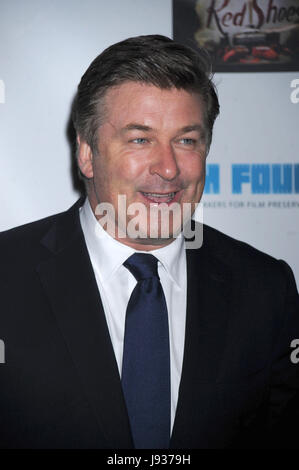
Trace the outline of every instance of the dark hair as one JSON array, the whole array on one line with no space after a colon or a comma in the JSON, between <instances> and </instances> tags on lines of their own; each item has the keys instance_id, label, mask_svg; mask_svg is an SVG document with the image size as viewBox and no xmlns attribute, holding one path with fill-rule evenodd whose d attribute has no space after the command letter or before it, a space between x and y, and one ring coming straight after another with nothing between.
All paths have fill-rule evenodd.
<instances>
[{"instance_id":1,"label":"dark hair","mask_svg":"<svg viewBox=\"0 0 299 470\"><path fill-rule=\"evenodd\" d=\"M202 98L206 106L205 114L206 126L208 133L208 148L211 141L214 122L219 112L219 104L215 88L212 81L211 64L208 54L203 48L197 51L177 43L167 37L159 35L148 35L130 38L110 46L94 59L81 79L74 102L72 116L75 129L82 139L90 145L94 152L97 147L97 131L104 117L104 107L103 99L108 89L128 81L140 82L157 86L162 89L176 88L198 93Z\"/></svg>"}]
</instances>

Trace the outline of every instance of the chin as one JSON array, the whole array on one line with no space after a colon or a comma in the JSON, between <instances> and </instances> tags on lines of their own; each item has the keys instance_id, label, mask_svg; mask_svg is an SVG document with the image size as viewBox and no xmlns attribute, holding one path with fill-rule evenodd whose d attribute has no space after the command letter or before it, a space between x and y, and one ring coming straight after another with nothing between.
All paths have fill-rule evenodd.
<instances>
[{"instance_id":1,"label":"chin","mask_svg":"<svg viewBox=\"0 0 299 470\"><path fill-rule=\"evenodd\" d=\"M153 245L157 245L166 244L172 241L173 241L174 238L178 237L182 230L181 226L180 226L175 230L172 229L168 231L163 230L161 227L152 228L152 232L148 231L147 233L141 233L135 241L141 240L141 243Z\"/></svg>"},{"instance_id":2,"label":"chin","mask_svg":"<svg viewBox=\"0 0 299 470\"><path fill-rule=\"evenodd\" d=\"M141 238L141 237L136 239L130 240L128 244L138 250L143 251L149 251L164 247L165 246L171 243L174 239L175 238L151 238L149 237L145 238Z\"/></svg>"}]
</instances>

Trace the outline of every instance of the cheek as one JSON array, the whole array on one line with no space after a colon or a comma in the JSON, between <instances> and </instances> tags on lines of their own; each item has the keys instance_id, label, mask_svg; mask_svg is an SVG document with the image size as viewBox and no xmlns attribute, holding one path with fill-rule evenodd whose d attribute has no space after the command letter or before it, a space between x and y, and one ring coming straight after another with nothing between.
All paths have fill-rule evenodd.
<instances>
[{"instance_id":1,"label":"cheek","mask_svg":"<svg viewBox=\"0 0 299 470\"><path fill-rule=\"evenodd\" d=\"M127 185L134 185L146 172L147 166L146 159L137 157L126 153L121 155L116 159L109 165L109 173L112 179L116 182L118 181L120 186Z\"/></svg>"},{"instance_id":2,"label":"cheek","mask_svg":"<svg viewBox=\"0 0 299 470\"><path fill-rule=\"evenodd\" d=\"M191 185L194 186L204 181L205 175L205 158L198 155L195 155L188 159L188 161L184 160L184 165L182 165L182 171L181 173L184 180Z\"/></svg>"},{"instance_id":3,"label":"cheek","mask_svg":"<svg viewBox=\"0 0 299 470\"><path fill-rule=\"evenodd\" d=\"M138 182L140 182L145 171L145 166L142 159L136 159L129 155L121 155L119 154L117 158L110 158L98 163L96 167L96 185L98 188L98 193L101 193L105 199L112 199L116 198L118 194L125 194L129 195L134 192Z\"/></svg>"}]
</instances>

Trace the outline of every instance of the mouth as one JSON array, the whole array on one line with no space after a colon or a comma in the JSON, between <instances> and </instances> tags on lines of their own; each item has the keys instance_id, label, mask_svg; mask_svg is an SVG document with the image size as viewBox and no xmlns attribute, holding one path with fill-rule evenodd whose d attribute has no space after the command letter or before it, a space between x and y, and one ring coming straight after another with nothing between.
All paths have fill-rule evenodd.
<instances>
[{"instance_id":1,"label":"mouth","mask_svg":"<svg viewBox=\"0 0 299 470\"><path fill-rule=\"evenodd\" d=\"M163 203L170 204L178 201L181 190L180 191L176 191L165 193L150 192L146 192L140 191L142 195L147 201L152 203L159 204Z\"/></svg>"}]
</instances>

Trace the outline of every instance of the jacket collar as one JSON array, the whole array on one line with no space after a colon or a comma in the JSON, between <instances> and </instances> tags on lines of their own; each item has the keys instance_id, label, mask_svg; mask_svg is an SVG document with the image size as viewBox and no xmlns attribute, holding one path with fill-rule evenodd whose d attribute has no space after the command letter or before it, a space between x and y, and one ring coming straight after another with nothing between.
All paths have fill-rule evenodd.
<instances>
[{"instance_id":1,"label":"jacket collar","mask_svg":"<svg viewBox=\"0 0 299 470\"><path fill-rule=\"evenodd\" d=\"M87 250L79 218L79 208L83 201L79 200L70 210L59 216L56 222L42 240L42 244L52 252L53 256L38 266L37 270L40 276L42 284L50 302L57 322L78 372L79 379L91 406L94 411L101 433L106 438L107 448L132 448L132 441L125 404L123 397L119 375L100 296Z\"/></svg>"},{"instance_id":2,"label":"jacket collar","mask_svg":"<svg viewBox=\"0 0 299 470\"><path fill-rule=\"evenodd\" d=\"M214 247L210 244L209 229L204 229L203 245L198 249L187 249L187 310L184 355L182 371L176 415L171 441L171 448L198 448L201 442L203 447L209 447L209 430L213 416L217 407L217 384L221 377L222 367L224 360L229 320L231 296L231 270L220 260L216 258Z\"/></svg>"}]
</instances>

